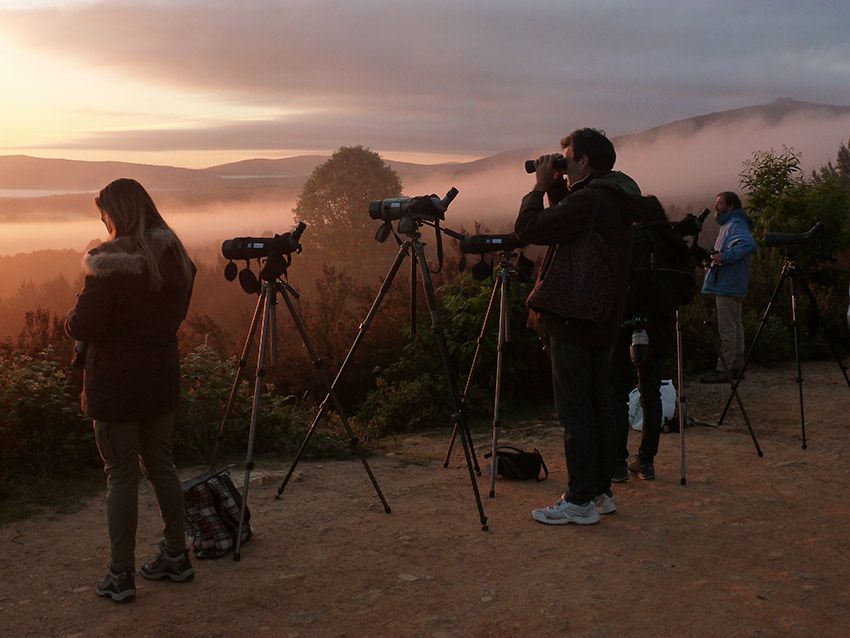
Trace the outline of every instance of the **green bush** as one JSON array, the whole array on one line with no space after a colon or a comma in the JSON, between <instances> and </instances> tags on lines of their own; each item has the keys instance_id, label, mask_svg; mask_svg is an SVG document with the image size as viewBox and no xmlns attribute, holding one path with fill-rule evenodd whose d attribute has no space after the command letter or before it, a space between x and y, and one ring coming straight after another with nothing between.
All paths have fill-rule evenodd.
<instances>
[{"instance_id":1,"label":"green bush","mask_svg":"<svg viewBox=\"0 0 850 638\"><path fill-rule=\"evenodd\" d=\"M404 346L398 360L378 371L375 390L370 393L357 414L358 421L371 436L379 436L394 432L411 431L444 423L451 427L451 402L434 332L421 326L414 339ZM493 288L492 281L478 282L466 273L440 288L440 306L441 326L445 335L453 382L459 394L463 392ZM542 353L537 335L525 327L527 312L523 302L526 292L514 283L510 297L510 340L503 357L502 391L501 400L506 409L523 406L550 397L549 365ZM478 363L465 402L466 416L491 415L495 386L499 307L496 298L481 343Z\"/></svg>"},{"instance_id":2,"label":"green bush","mask_svg":"<svg viewBox=\"0 0 850 638\"><path fill-rule=\"evenodd\" d=\"M54 359L54 353L50 347L35 356L16 351L7 345L0 348L0 454L0 485L15 475L38 476L59 475L97 466L97 456L90 422L79 411L77 398L73 396L68 375Z\"/></svg>"},{"instance_id":3,"label":"green bush","mask_svg":"<svg viewBox=\"0 0 850 638\"><path fill-rule=\"evenodd\" d=\"M175 458L178 464L206 464L211 460L237 370L237 358L224 359L205 343L201 343L188 353L182 360L182 396L177 415L174 439ZM253 453L260 456L291 456L298 448L312 419L312 406L300 406L292 395L281 395L273 384L263 383L259 399ZM229 416L222 432L218 460L240 460L247 453L255 380L254 371L247 367L242 373ZM307 450L309 456L338 455L345 446L340 442L341 435L337 428L322 425Z\"/></svg>"}]
</instances>

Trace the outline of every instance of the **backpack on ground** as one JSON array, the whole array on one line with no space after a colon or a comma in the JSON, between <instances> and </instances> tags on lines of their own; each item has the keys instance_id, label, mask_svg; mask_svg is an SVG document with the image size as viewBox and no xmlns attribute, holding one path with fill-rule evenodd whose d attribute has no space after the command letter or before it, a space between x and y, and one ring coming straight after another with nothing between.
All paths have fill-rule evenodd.
<instances>
[{"instance_id":1,"label":"backpack on ground","mask_svg":"<svg viewBox=\"0 0 850 638\"><path fill-rule=\"evenodd\" d=\"M182 482L186 520L186 528L195 556L199 559L215 559L226 555L235 547L242 503L242 497L226 469L209 471L197 477ZM241 541L242 545L252 537L250 525L250 511L246 508Z\"/></svg>"}]
</instances>

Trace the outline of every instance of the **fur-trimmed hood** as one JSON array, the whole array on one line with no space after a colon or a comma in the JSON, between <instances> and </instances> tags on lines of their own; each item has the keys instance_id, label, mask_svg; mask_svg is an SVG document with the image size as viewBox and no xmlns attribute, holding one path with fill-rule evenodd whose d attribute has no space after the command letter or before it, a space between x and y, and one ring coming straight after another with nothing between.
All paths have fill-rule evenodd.
<instances>
[{"instance_id":1,"label":"fur-trimmed hood","mask_svg":"<svg viewBox=\"0 0 850 638\"><path fill-rule=\"evenodd\" d=\"M147 272L147 262L144 254L140 247L136 245L132 238L124 236L103 243L89 251L84 257L83 264L86 275L101 277L116 275L135 276L141 276ZM168 229L162 228L155 228L147 231L146 236L149 245L156 259L161 262L165 255L171 252L177 240L176 235Z\"/></svg>"}]
</instances>

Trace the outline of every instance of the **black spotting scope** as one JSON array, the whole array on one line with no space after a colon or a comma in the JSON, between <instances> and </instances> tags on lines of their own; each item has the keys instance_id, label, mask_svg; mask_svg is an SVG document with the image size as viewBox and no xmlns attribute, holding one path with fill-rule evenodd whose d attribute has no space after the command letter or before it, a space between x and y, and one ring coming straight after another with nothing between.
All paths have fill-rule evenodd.
<instances>
[{"instance_id":1,"label":"black spotting scope","mask_svg":"<svg viewBox=\"0 0 850 638\"><path fill-rule=\"evenodd\" d=\"M399 220L405 217L411 217L416 219L439 220L444 220L446 210L459 191L453 186L442 200L436 195L410 197L392 198L370 201L368 210L370 218L387 222Z\"/></svg>"},{"instance_id":2,"label":"black spotting scope","mask_svg":"<svg viewBox=\"0 0 850 638\"><path fill-rule=\"evenodd\" d=\"M485 235L464 236L460 241L460 248L462 253L469 254L483 254L500 251L509 251L525 247L525 244L518 239L515 234Z\"/></svg>"},{"instance_id":3,"label":"black spotting scope","mask_svg":"<svg viewBox=\"0 0 850 638\"><path fill-rule=\"evenodd\" d=\"M801 246L809 243L823 228L823 223L818 220L812 228L805 232L797 233L770 232L765 234L765 246L769 247L790 246Z\"/></svg>"},{"instance_id":4,"label":"black spotting scope","mask_svg":"<svg viewBox=\"0 0 850 638\"><path fill-rule=\"evenodd\" d=\"M299 222L297 226L290 232L280 235L276 234L273 238L263 237L239 237L224 241L221 248L223 257L230 260L247 260L257 258L268 257L272 255L283 255L301 251L300 238L306 228L305 222Z\"/></svg>"}]
</instances>

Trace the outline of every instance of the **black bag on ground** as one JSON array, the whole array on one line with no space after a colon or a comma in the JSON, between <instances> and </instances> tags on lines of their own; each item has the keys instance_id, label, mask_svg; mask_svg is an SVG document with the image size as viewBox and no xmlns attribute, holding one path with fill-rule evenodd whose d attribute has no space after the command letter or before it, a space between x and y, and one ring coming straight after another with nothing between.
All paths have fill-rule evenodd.
<instances>
[{"instance_id":1,"label":"black bag on ground","mask_svg":"<svg viewBox=\"0 0 850 638\"><path fill-rule=\"evenodd\" d=\"M531 453L508 445L496 447L496 464L497 474L508 480L531 480L544 481L548 476L548 470L540 452L535 448ZM493 454L489 452L483 456L489 459ZM544 474L541 479L540 474L542 469Z\"/></svg>"},{"instance_id":2,"label":"black bag on ground","mask_svg":"<svg viewBox=\"0 0 850 638\"><path fill-rule=\"evenodd\" d=\"M199 559L213 559L223 557L235 547L242 503L242 497L226 469L209 471L181 483L184 494L184 505L186 517L186 528L195 556ZM250 511L246 508L241 543L247 542L252 536L250 525Z\"/></svg>"}]
</instances>

